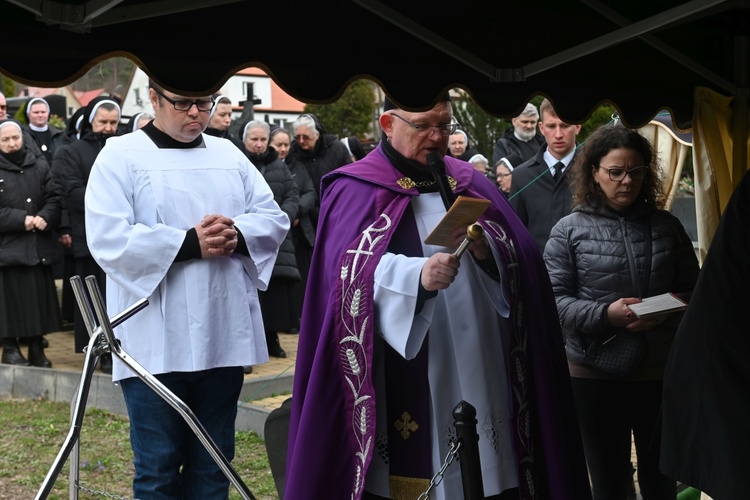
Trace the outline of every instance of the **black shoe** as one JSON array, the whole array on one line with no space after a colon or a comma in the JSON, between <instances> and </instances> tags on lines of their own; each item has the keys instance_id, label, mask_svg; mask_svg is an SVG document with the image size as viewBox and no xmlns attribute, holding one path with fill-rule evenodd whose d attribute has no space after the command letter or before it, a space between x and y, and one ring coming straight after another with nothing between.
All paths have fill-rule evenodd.
<instances>
[{"instance_id":1,"label":"black shoe","mask_svg":"<svg viewBox=\"0 0 750 500\"><path fill-rule=\"evenodd\" d=\"M30 366L29 362L22 354L17 344L15 345L4 345L1 360L2 364L7 364L19 366Z\"/></svg>"},{"instance_id":2,"label":"black shoe","mask_svg":"<svg viewBox=\"0 0 750 500\"><path fill-rule=\"evenodd\" d=\"M51 368L53 363L45 356L44 349L42 346L42 336L38 337L33 337L29 339L28 360L31 366L46 368Z\"/></svg>"},{"instance_id":3,"label":"black shoe","mask_svg":"<svg viewBox=\"0 0 750 500\"><path fill-rule=\"evenodd\" d=\"M267 343L269 356L280 358L286 358L287 354L280 345L279 339L277 334L275 332L271 334L267 333L266 336Z\"/></svg>"},{"instance_id":4,"label":"black shoe","mask_svg":"<svg viewBox=\"0 0 750 500\"><path fill-rule=\"evenodd\" d=\"M299 334L299 329L294 327L292 327L289 331L288 333L291 334Z\"/></svg>"},{"instance_id":5,"label":"black shoe","mask_svg":"<svg viewBox=\"0 0 750 500\"><path fill-rule=\"evenodd\" d=\"M100 363L100 369L102 373L108 374L112 374L113 365L111 352L101 355L99 363Z\"/></svg>"},{"instance_id":6,"label":"black shoe","mask_svg":"<svg viewBox=\"0 0 750 500\"><path fill-rule=\"evenodd\" d=\"M43 335L42 339L41 344L43 348L48 348L49 346L49 341Z\"/></svg>"},{"instance_id":7,"label":"black shoe","mask_svg":"<svg viewBox=\"0 0 750 500\"><path fill-rule=\"evenodd\" d=\"M251 365L246 365L248 366L243 366L243 373L246 374L251 374L253 371L253 366Z\"/></svg>"}]
</instances>

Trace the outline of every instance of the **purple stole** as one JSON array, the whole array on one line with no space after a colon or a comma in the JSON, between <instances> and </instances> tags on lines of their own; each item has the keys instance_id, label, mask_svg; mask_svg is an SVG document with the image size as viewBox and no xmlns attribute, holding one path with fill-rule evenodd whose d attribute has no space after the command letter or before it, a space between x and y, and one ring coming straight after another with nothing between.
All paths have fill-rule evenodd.
<instances>
[{"instance_id":1,"label":"purple stole","mask_svg":"<svg viewBox=\"0 0 750 500\"><path fill-rule=\"evenodd\" d=\"M408 196L396 196L383 211L379 218L361 232L358 238L351 242L342 257L339 280L333 294L334 304L339 321L333 322L334 336L339 347L338 352L340 375L344 381L345 393L345 418L351 438L349 442L355 444L356 475L353 494L355 498L361 498L364 486L364 476L372 456L376 438L375 390L370 371L373 363L374 309L373 291L374 273L380 259L385 252L401 217L411 200Z\"/></svg>"}]
</instances>

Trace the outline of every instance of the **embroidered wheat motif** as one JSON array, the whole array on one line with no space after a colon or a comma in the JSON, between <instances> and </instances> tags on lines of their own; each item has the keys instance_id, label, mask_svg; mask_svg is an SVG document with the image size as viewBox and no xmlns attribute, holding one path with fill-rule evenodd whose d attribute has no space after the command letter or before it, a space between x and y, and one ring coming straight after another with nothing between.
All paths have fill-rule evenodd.
<instances>
[{"instance_id":1,"label":"embroidered wheat motif","mask_svg":"<svg viewBox=\"0 0 750 500\"><path fill-rule=\"evenodd\" d=\"M356 376L360 375L361 372L360 367L355 354L352 349L346 349L346 354L352 374Z\"/></svg>"},{"instance_id":2,"label":"embroidered wheat motif","mask_svg":"<svg viewBox=\"0 0 750 500\"><path fill-rule=\"evenodd\" d=\"M360 304L362 293L360 289L356 289L354 293L350 307L350 315L354 318L358 317L360 313Z\"/></svg>"}]
</instances>

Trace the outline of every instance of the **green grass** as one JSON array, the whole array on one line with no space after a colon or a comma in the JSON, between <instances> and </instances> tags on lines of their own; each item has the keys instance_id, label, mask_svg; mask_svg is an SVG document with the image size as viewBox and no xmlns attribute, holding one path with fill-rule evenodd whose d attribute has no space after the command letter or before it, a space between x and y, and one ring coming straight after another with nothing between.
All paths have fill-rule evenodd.
<instances>
[{"instance_id":1,"label":"green grass","mask_svg":"<svg viewBox=\"0 0 750 500\"><path fill-rule=\"evenodd\" d=\"M11 499L34 498L62 447L70 429L70 405L44 400L0 400L0 500ZM94 408L86 408L80 436L79 484L89 489L120 497L132 496L133 456L129 441L129 423L127 418ZM236 437L236 456L231 464L257 500L278 500L263 439L253 432L237 432ZM65 500L69 498L69 460L65 464L47 498L51 500ZM98 499L106 496L81 490L78 495L80 500ZM230 500L242 498L234 487L230 485Z\"/></svg>"}]
</instances>

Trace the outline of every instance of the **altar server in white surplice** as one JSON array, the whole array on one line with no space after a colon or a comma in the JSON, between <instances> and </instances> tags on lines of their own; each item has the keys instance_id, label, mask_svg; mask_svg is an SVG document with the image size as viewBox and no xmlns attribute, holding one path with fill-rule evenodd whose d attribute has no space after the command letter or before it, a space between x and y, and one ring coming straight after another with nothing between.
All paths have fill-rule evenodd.
<instances>
[{"instance_id":1,"label":"altar server in white surplice","mask_svg":"<svg viewBox=\"0 0 750 500\"><path fill-rule=\"evenodd\" d=\"M85 196L86 231L91 254L107 274L107 307L111 315L123 310L140 299L148 297L149 305L114 330L125 351L188 405L227 459L234 457L234 424L243 376L242 366L266 363L268 356L257 293L267 287L279 247L290 226L287 216L274 201L273 194L262 175L231 142L203 134L214 101L209 97L188 98L169 92L150 81L149 96L157 117L141 129L107 142L93 166ZM134 498L201 498L226 498L229 481L180 415L118 359L114 362L113 378L122 388L131 424L131 443L135 457Z\"/></svg>"}]
</instances>

